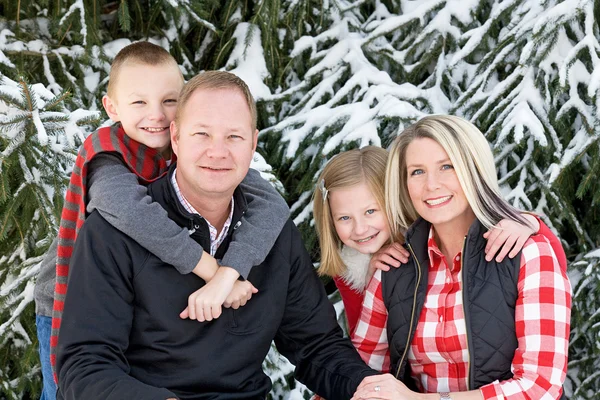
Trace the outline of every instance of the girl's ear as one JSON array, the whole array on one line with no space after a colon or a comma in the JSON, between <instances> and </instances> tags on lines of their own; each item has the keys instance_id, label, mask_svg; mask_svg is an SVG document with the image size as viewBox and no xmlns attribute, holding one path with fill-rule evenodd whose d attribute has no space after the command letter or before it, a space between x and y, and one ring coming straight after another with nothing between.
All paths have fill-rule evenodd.
<instances>
[{"instance_id":1,"label":"girl's ear","mask_svg":"<svg viewBox=\"0 0 600 400\"><path fill-rule=\"evenodd\" d=\"M113 101L108 95L104 95L102 99L102 102L103 106L109 117L113 122L119 122L120 118L114 102Z\"/></svg>"}]
</instances>

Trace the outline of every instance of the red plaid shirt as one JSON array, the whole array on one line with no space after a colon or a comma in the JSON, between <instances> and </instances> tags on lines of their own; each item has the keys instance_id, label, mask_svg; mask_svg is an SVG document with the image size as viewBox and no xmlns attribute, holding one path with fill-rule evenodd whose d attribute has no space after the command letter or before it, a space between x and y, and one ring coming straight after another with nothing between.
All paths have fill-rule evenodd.
<instances>
[{"instance_id":1,"label":"red plaid shirt","mask_svg":"<svg viewBox=\"0 0 600 400\"><path fill-rule=\"evenodd\" d=\"M560 397L566 373L570 324L571 288L566 274L559 264L555 254L545 236L535 235L528 240L522 250L520 272L518 280L518 297L515 310L517 345L512 365L513 378L500 382L496 381L479 388L485 399L555 399ZM412 374L424 392L467 391L468 349L466 339L466 329L462 305L462 291L460 253L454 258L451 269L430 234L428 246L430 261L427 295L409 351L409 361ZM360 318L352 339L362 358L373 368L385 372L389 372L389 353L386 331L387 311L384 306L381 289L381 272L377 270L368 286Z\"/></svg>"}]
</instances>

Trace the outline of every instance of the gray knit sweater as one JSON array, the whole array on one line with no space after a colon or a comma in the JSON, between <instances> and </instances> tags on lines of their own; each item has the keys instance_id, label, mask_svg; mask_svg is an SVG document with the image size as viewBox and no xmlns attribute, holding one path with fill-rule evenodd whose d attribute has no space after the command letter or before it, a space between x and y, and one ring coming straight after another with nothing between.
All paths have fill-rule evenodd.
<instances>
[{"instance_id":1,"label":"gray knit sweater","mask_svg":"<svg viewBox=\"0 0 600 400\"><path fill-rule=\"evenodd\" d=\"M201 257L203 249L200 245L189 237L189 231L179 226L169 219L165 210L147 195L146 187L139 184L137 176L126 167L118 156L107 153L97 154L90 163L88 169L88 197L87 212L91 213L95 208L113 226L129 236L166 263L174 266L182 274L188 274L194 269ZM234 235L228 250L219 264L235 268L245 279L252 267L262 262L268 254L290 214L287 204L271 184L263 179L258 171L250 169L241 186L247 198L248 209ZM42 263L36 283L34 294L37 315L52 316L54 292L57 243L55 239Z\"/></svg>"}]
</instances>

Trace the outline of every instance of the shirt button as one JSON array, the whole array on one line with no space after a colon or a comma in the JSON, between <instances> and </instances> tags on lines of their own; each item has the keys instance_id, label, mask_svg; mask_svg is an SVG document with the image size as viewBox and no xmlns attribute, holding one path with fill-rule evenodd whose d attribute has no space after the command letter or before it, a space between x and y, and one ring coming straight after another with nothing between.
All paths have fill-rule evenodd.
<instances>
[{"instance_id":1,"label":"shirt button","mask_svg":"<svg viewBox=\"0 0 600 400\"><path fill-rule=\"evenodd\" d=\"M446 283L449 284L451 280L449 276L446 280Z\"/></svg>"},{"instance_id":2,"label":"shirt button","mask_svg":"<svg viewBox=\"0 0 600 400\"><path fill-rule=\"evenodd\" d=\"M457 255L455 260L458 261L460 261L460 257L461 256Z\"/></svg>"},{"instance_id":3,"label":"shirt button","mask_svg":"<svg viewBox=\"0 0 600 400\"><path fill-rule=\"evenodd\" d=\"M439 322L442 323L443 321L443 316L440 316L439 318Z\"/></svg>"}]
</instances>

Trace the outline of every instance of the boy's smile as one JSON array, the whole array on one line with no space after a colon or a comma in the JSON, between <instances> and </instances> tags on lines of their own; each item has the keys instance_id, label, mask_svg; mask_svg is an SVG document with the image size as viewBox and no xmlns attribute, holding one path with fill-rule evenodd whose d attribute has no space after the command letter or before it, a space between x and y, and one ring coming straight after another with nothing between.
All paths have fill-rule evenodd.
<instances>
[{"instance_id":1,"label":"boy's smile","mask_svg":"<svg viewBox=\"0 0 600 400\"><path fill-rule=\"evenodd\" d=\"M147 146L164 152L170 149L170 133L169 126L175 115L179 93L183 84L181 73L175 64L148 65L130 62L123 65L119 72L115 90L112 96L103 97L103 103L109 116L113 121L121 123L127 135L133 139Z\"/></svg>"}]
</instances>

